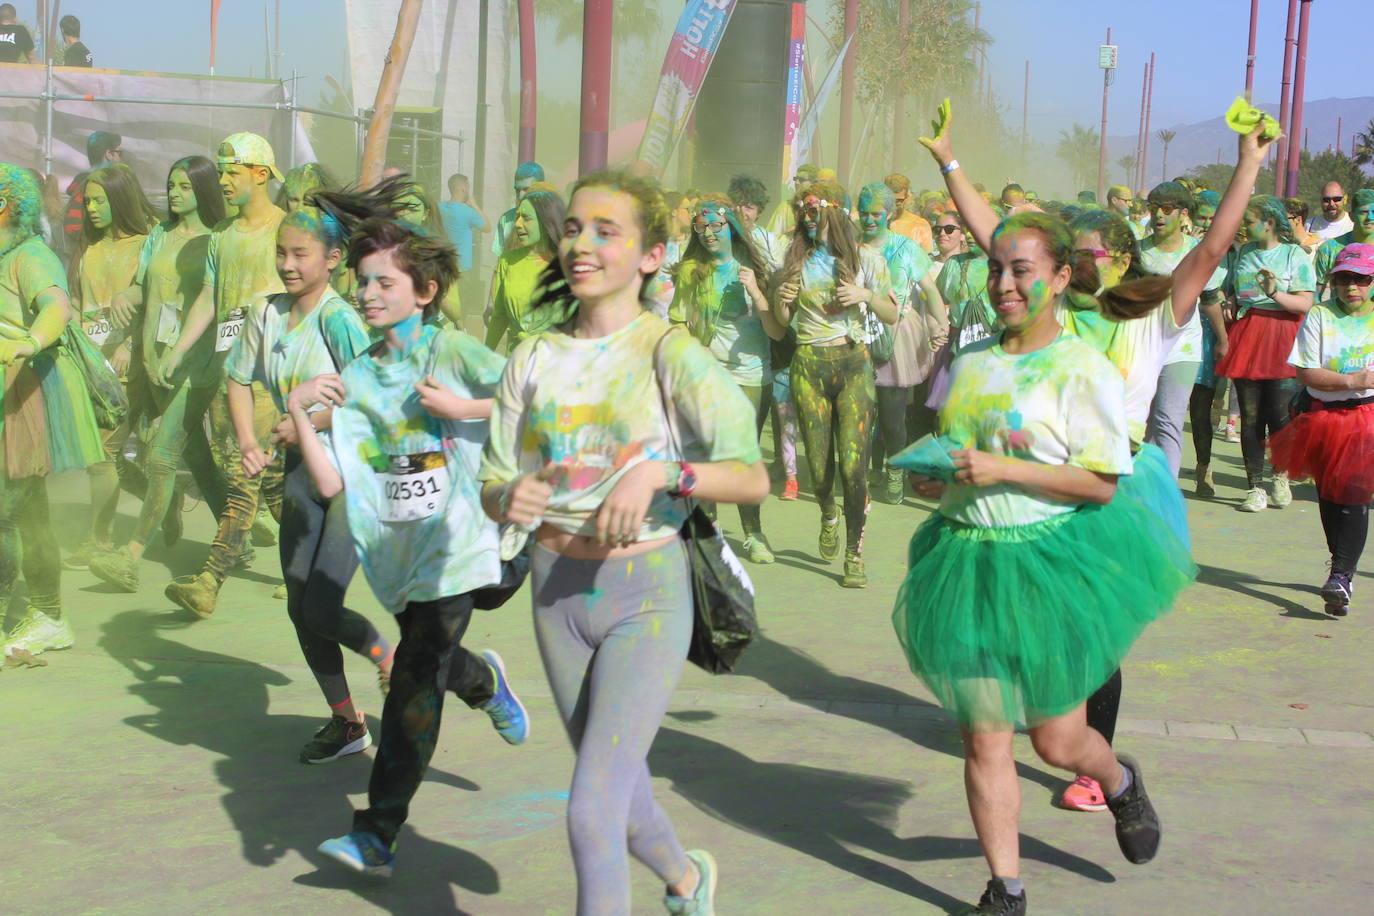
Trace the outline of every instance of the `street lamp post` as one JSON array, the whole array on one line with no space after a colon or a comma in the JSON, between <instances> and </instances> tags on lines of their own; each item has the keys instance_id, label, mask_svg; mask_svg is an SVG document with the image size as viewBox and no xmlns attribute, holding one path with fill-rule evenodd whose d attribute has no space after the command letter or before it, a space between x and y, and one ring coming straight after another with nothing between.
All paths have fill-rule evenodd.
<instances>
[{"instance_id":1,"label":"street lamp post","mask_svg":"<svg viewBox=\"0 0 1374 916\"><path fill-rule=\"evenodd\" d=\"M1100 47L1099 66L1104 72L1102 110L1100 134L1097 185L1097 200L1105 203L1106 157L1108 110L1108 95L1112 72L1117 64L1117 47L1111 44L1111 30L1109 26L1106 33L1106 43Z\"/></svg>"}]
</instances>

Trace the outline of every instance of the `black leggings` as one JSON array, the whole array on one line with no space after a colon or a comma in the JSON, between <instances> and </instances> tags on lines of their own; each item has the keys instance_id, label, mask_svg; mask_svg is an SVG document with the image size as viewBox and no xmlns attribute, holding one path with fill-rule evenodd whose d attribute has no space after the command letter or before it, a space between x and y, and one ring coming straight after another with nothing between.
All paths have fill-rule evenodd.
<instances>
[{"instance_id":1,"label":"black leggings","mask_svg":"<svg viewBox=\"0 0 1374 916\"><path fill-rule=\"evenodd\" d=\"M1343 505L1319 498L1320 516L1331 558L1332 571L1354 573L1365 546L1368 531L1369 505Z\"/></svg>"},{"instance_id":2,"label":"black leggings","mask_svg":"<svg viewBox=\"0 0 1374 916\"><path fill-rule=\"evenodd\" d=\"M1216 393L1215 388L1199 384L1195 384L1191 393L1189 403L1189 418L1196 459L1196 464L1199 468L1209 465L1211 461L1214 434L1211 422L1211 409Z\"/></svg>"},{"instance_id":3,"label":"black leggings","mask_svg":"<svg viewBox=\"0 0 1374 916\"><path fill-rule=\"evenodd\" d=\"M1086 706L1087 725L1101 733L1109 744L1113 741L1119 709L1122 686L1122 676L1119 668L1088 700Z\"/></svg>"},{"instance_id":4,"label":"black leggings","mask_svg":"<svg viewBox=\"0 0 1374 916\"><path fill-rule=\"evenodd\" d=\"M914 399L915 389L911 387L877 386L876 391L878 418L878 433L882 441L882 447L879 457L883 459L890 458L910 443L908 428L908 415Z\"/></svg>"},{"instance_id":5,"label":"black leggings","mask_svg":"<svg viewBox=\"0 0 1374 916\"><path fill-rule=\"evenodd\" d=\"M1289 403L1297 388L1297 379L1234 379L1239 404L1242 424L1240 438L1248 489L1258 488L1262 482L1265 459L1265 440L1287 423Z\"/></svg>"},{"instance_id":6,"label":"black leggings","mask_svg":"<svg viewBox=\"0 0 1374 916\"><path fill-rule=\"evenodd\" d=\"M287 612L295 628L301 650L330 707L335 709L350 698L340 646L346 647L378 665L390 654L390 646L365 616L343 606L344 597L358 565L356 549L346 517L342 494L332 501L319 500L310 483L309 472L295 449L288 452L282 517L280 524L280 556L287 593Z\"/></svg>"}]
</instances>

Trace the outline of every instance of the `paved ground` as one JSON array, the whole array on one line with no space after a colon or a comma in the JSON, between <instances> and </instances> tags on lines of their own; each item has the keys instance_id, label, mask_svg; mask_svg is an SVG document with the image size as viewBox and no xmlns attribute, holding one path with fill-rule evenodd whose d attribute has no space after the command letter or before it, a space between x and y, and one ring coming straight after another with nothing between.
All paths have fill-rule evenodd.
<instances>
[{"instance_id":1,"label":"paved ground","mask_svg":"<svg viewBox=\"0 0 1374 916\"><path fill-rule=\"evenodd\" d=\"M203 507L188 516L187 540L149 555L141 594L120 595L76 571L63 580L79 643L42 669L0 673L0 817L0 913L371 913L570 914L573 880L562 822L571 757L542 678L523 597L475 620L468 644L500 648L535 720L531 742L520 749L505 747L481 715L451 703L439 752L400 841L398 874L387 884L343 874L314 851L318 841L347 831L350 809L364 799L370 754L316 769L295 763L296 752L321 720L321 701L271 587L272 551L226 586L219 613L202 623L170 609L160 593L170 571L189 571L202 557L210 527ZM1220 500L1189 503L1202 577L1170 615L1146 632L1127 664L1120 745L1140 758L1167 831L1160 857L1150 866L1132 867L1118 855L1108 815L1069 814L1050 806L1064 778L1038 762L1021 738L1024 869L1034 913L1078 914L1369 912L1374 893L1368 857L1374 830L1368 787L1374 779L1370 580L1361 575L1352 616L1336 621L1319 613L1325 559L1312 489L1301 485L1292 508L1251 517L1234 511L1242 481L1235 446L1218 445ZM906 542L925 509L875 505L868 537L871 588L861 593L838 588L839 567L818 564L815 504L769 501L763 517L781 562L755 571L764 634L736 676L713 678L689 668L651 758L658 794L688 845L710 847L723 865L718 908L727 915L942 913L977 895L987 877L964 806L957 734L904 664L888 621ZM84 479L55 480L52 489L64 544L77 544L85 518ZM654 879L635 865L635 913L660 913ZM366 664L351 664L357 694L379 709ZM360 576L351 593L352 605L383 619Z\"/></svg>"}]
</instances>

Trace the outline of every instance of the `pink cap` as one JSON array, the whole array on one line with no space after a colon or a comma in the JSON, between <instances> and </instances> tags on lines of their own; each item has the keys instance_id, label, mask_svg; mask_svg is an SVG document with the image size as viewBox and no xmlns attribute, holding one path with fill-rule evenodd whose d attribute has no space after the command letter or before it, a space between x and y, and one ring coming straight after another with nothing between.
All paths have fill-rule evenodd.
<instances>
[{"instance_id":1,"label":"pink cap","mask_svg":"<svg viewBox=\"0 0 1374 916\"><path fill-rule=\"evenodd\" d=\"M1339 272L1349 272L1369 276L1374 274L1374 244L1362 243L1352 243L1345 246L1337 255L1331 270L1332 274Z\"/></svg>"}]
</instances>

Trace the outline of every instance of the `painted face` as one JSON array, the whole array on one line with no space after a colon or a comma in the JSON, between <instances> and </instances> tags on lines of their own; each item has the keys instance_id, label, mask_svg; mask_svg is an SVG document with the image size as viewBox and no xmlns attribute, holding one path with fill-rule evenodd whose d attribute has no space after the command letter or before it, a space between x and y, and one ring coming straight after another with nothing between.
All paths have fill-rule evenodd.
<instances>
[{"instance_id":1,"label":"painted face","mask_svg":"<svg viewBox=\"0 0 1374 916\"><path fill-rule=\"evenodd\" d=\"M604 187L588 187L578 190L570 202L558 248L561 266L572 293L581 303L597 302L630 288L638 288L644 278L657 270L662 262L663 246L659 244L645 252L634 199L627 193Z\"/></svg>"},{"instance_id":2,"label":"painted face","mask_svg":"<svg viewBox=\"0 0 1374 916\"><path fill-rule=\"evenodd\" d=\"M422 226L427 218L427 208L424 202L418 195L411 194L402 197L398 203L398 208L397 216L401 221L414 226Z\"/></svg>"},{"instance_id":3,"label":"painted face","mask_svg":"<svg viewBox=\"0 0 1374 916\"><path fill-rule=\"evenodd\" d=\"M990 300L1003 326L1012 332L1024 332L1041 320L1053 320L1052 304L1066 287L1071 276L1070 267L1056 268L1045 241L1038 231L1023 231L998 234L989 258L989 273L987 285Z\"/></svg>"},{"instance_id":4,"label":"painted face","mask_svg":"<svg viewBox=\"0 0 1374 916\"><path fill-rule=\"evenodd\" d=\"M111 206L106 190L101 185L88 182L85 189L85 210L92 226L99 231L107 230L113 223Z\"/></svg>"},{"instance_id":5,"label":"painted face","mask_svg":"<svg viewBox=\"0 0 1374 916\"><path fill-rule=\"evenodd\" d=\"M1365 239L1374 238L1374 204L1359 205L1350 215L1358 233L1362 232Z\"/></svg>"},{"instance_id":6,"label":"painted face","mask_svg":"<svg viewBox=\"0 0 1374 916\"><path fill-rule=\"evenodd\" d=\"M184 170L179 169L172 172L168 179L167 190L169 210L177 216L183 216L197 210L197 200L193 186L187 174Z\"/></svg>"},{"instance_id":7,"label":"painted face","mask_svg":"<svg viewBox=\"0 0 1374 916\"><path fill-rule=\"evenodd\" d=\"M1266 243L1273 240L1276 236L1275 230L1270 221L1262 217L1256 211L1246 210L1243 223L1249 242Z\"/></svg>"},{"instance_id":8,"label":"painted face","mask_svg":"<svg viewBox=\"0 0 1374 916\"><path fill-rule=\"evenodd\" d=\"M322 289L329 281L331 272L338 264L340 254L337 250L326 252L324 244L312 234L296 226L283 225L279 231L276 248L276 266L278 274L287 292L293 296L297 296Z\"/></svg>"},{"instance_id":9,"label":"painted face","mask_svg":"<svg viewBox=\"0 0 1374 916\"><path fill-rule=\"evenodd\" d=\"M692 228L708 251L714 255L731 252L733 232L724 209L712 206L704 206L698 210Z\"/></svg>"},{"instance_id":10,"label":"painted face","mask_svg":"<svg viewBox=\"0 0 1374 916\"><path fill-rule=\"evenodd\" d=\"M1192 220L1194 226L1204 233L1209 229L1215 216L1216 208L1208 205L1199 205L1193 215Z\"/></svg>"},{"instance_id":11,"label":"painted face","mask_svg":"<svg viewBox=\"0 0 1374 916\"><path fill-rule=\"evenodd\" d=\"M536 180L532 178L525 178L514 181L513 188L517 202L522 201L529 192Z\"/></svg>"},{"instance_id":12,"label":"painted face","mask_svg":"<svg viewBox=\"0 0 1374 916\"><path fill-rule=\"evenodd\" d=\"M1129 253L1108 252L1099 231L1079 233L1075 241L1075 250L1076 266L1091 261L1097 268L1099 282L1106 288L1118 285L1129 267L1131 259Z\"/></svg>"},{"instance_id":13,"label":"painted face","mask_svg":"<svg viewBox=\"0 0 1374 916\"><path fill-rule=\"evenodd\" d=\"M313 182L307 182L298 180L289 180L285 187L285 193L286 212L294 213L305 207L305 197L317 189Z\"/></svg>"},{"instance_id":14,"label":"painted face","mask_svg":"<svg viewBox=\"0 0 1374 916\"><path fill-rule=\"evenodd\" d=\"M887 225L889 213L880 201L866 200L860 201L859 220L864 240L868 241L881 236Z\"/></svg>"},{"instance_id":15,"label":"painted face","mask_svg":"<svg viewBox=\"0 0 1374 916\"><path fill-rule=\"evenodd\" d=\"M1170 204L1150 204L1151 226L1157 236L1171 236L1180 230L1185 210Z\"/></svg>"},{"instance_id":16,"label":"painted face","mask_svg":"<svg viewBox=\"0 0 1374 916\"><path fill-rule=\"evenodd\" d=\"M411 275L397 265L393 251L388 249L368 255L359 262L357 270L357 300L361 306L364 320L370 327L382 330L392 328L407 321L418 319L426 305L433 299L435 292L432 288L421 293L416 290Z\"/></svg>"},{"instance_id":17,"label":"painted face","mask_svg":"<svg viewBox=\"0 0 1374 916\"><path fill-rule=\"evenodd\" d=\"M227 203L235 207L241 207L249 201L257 184L255 167L240 164L219 165L220 186Z\"/></svg>"},{"instance_id":18,"label":"painted face","mask_svg":"<svg viewBox=\"0 0 1374 916\"><path fill-rule=\"evenodd\" d=\"M820 237L820 225L821 213L824 208L825 202L814 196L808 196L802 201L801 210L803 225L809 238L814 241Z\"/></svg>"},{"instance_id":19,"label":"painted face","mask_svg":"<svg viewBox=\"0 0 1374 916\"><path fill-rule=\"evenodd\" d=\"M959 252L963 245L963 232L956 219L952 216L944 215L937 219L934 231L936 244L941 253L947 256Z\"/></svg>"},{"instance_id":20,"label":"painted face","mask_svg":"<svg viewBox=\"0 0 1374 916\"><path fill-rule=\"evenodd\" d=\"M524 199L517 206L513 228L514 243L516 247L524 247L536 244L541 240L541 233L538 219L533 206L528 199Z\"/></svg>"},{"instance_id":21,"label":"painted face","mask_svg":"<svg viewBox=\"0 0 1374 916\"><path fill-rule=\"evenodd\" d=\"M1350 271L1342 271L1331 274L1331 286L1342 303L1352 309L1357 309L1369 300L1374 281L1374 277L1360 274Z\"/></svg>"}]
</instances>

